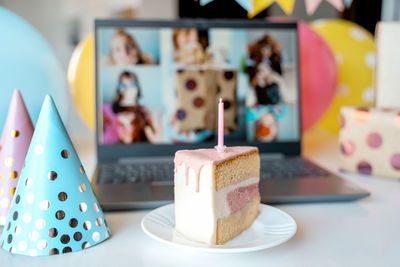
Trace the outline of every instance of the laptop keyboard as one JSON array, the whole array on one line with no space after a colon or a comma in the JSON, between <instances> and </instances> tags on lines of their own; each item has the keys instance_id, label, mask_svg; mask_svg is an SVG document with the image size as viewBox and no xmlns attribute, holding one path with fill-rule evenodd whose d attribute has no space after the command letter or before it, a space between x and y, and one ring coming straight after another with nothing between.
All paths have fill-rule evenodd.
<instances>
[{"instance_id":1,"label":"laptop keyboard","mask_svg":"<svg viewBox=\"0 0 400 267\"><path fill-rule=\"evenodd\" d=\"M174 175L174 165L172 159L171 162L131 164L103 164L99 166L99 175L98 184L114 184L150 182L162 182L173 181ZM291 179L311 176L316 177L325 177L329 175L329 173L309 161L299 157L294 158L278 159L261 159L261 179Z\"/></svg>"},{"instance_id":2,"label":"laptop keyboard","mask_svg":"<svg viewBox=\"0 0 400 267\"><path fill-rule=\"evenodd\" d=\"M277 159L271 160L267 159L261 160L261 169L260 173L261 179L275 179L273 178L281 179L285 179L307 177L327 177L330 173L321 168L307 160L299 157L293 158Z\"/></svg>"},{"instance_id":3,"label":"laptop keyboard","mask_svg":"<svg viewBox=\"0 0 400 267\"><path fill-rule=\"evenodd\" d=\"M99 184L104 184L135 183L142 182L165 181L169 181L173 180L174 176L174 165L173 161L170 163L158 163L124 164L104 164L99 166Z\"/></svg>"}]
</instances>

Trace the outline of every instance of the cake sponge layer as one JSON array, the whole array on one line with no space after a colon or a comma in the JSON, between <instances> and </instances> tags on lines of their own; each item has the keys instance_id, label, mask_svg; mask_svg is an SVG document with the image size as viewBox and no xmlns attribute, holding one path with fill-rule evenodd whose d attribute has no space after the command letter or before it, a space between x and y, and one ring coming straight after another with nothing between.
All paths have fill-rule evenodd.
<instances>
[{"instance_id":1,"label":"cake sponge layer","mask_svg":"<svg viewBox=\"0 0 400 267\"><path fill-rule=\"evenodd\" d=\"M260 169L260 160L259 156L258 151L253 151L247 154L238 156L234 158L224 161L220 163L216 166L215 176L215 180L216 192L232 184L236 184L250 177L259 177Z\"/></svg>"},{"instance_id":2,"label":"cake sponge layer","mask_svg":"<svg viewBox=\"0 0 400 267\"><path fill-rule=\"evenodd\" d=\"M254 221L260 213L259 207L260 199L260 195L258 194L241 209L230 215L223 218L217 220L216 244L223 244L232 239L251 226Z\"/></svg>"}]
</instances>

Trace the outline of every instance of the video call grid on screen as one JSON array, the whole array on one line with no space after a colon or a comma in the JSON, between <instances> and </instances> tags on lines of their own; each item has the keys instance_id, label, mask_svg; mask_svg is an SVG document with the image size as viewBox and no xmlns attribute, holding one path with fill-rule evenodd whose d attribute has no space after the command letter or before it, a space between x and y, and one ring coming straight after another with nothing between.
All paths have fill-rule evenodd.
<instances>
[{"instance_id":1,"label":"video call grid on screen","mask_svg":"<svg viewBox=\"0 0 400 267\"><path fill-rule=\"evenodd\" d=\"M217 102L220 97L224 100L225 110L225 142L269 143L296 142L300 140L297 37L296 27L283 27L253 28L241 23L242 27L152 27L146 26L122 27L118 25L96 28L96 58L98 101L98 142L102 145L125 144L192 144L216 140L217 112Z\"/></svg>"}]
</instances>

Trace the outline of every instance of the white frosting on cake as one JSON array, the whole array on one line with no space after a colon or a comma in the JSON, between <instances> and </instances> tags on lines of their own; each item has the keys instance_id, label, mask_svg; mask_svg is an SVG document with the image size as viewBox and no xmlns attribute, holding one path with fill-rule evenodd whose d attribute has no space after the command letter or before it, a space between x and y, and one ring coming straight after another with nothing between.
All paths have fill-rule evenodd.
<instances>
[{"instance_id":1,"label":"white frosting on cake","mask_svg":"<svg viewBox=\"0 0 400 267\"><path fill-rule=\"evenodd\" d=\"M215 243L216 237L216 220L214 202L215 193L214 174L214 168L213 164L204 165L200 173L200 177L199 192L196 192L196 175L194 170L189 167L188 178L188 184L186 186L185 163L183 163L177 167L177 171L175 174L174 188L175 192L175 220L176 222L175 229L185 236L193 240L206 243Z\"/></svg>"},{"instance_id":2,"label":"white frosting on cake","mask_svg":"<svg viewBox=\"0 0 400 267\"><path fill-rule=\"evenodd\" d=\"M176 222L175 229L186 237L193 240L201 242L215 244L216 240L216 232L217 220L230 215L231 211L227 199L227 194L238 188L248 186L259 182L259 177L252 177L235 184L230 185L218 191L215 190L215 165L211 164L207 164L202 167L200 173L200 181L198 190L196 190L196 183L197 175L193 169L189 167L188 174L188 180L186 185L186 167L184 162L177 167L175 175L175 220Z\"/></svg>"}]
</instances>

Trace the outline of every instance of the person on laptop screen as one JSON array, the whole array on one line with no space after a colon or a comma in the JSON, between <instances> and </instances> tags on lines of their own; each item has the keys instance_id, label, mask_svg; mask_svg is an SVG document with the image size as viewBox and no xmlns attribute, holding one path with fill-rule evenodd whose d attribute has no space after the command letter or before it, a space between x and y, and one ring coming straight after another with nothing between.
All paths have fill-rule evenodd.
<instances>
[{"instance_id":1,"label":"person on laptop screen","mask_svg":"<svg viewBox=\"0 0 400 267\"><path fill-rule=\"evenodd\" d=\"M223 97L225 105L225 133L227 142L234 141L279 142L296 141L299 137L299 101L296 80L297 75L295 51L293 45L296 39L295 31L286 30L215 28L195 28L191 27L163 28L113 28L103 28L98 34L99 58L109 57L109 61L100 61L99 70L99 91L101 95L103 132L100 140L105 144L119 143L124 144L146 143L169 144L188 144L212 141L215 137L217 99Z\"/></svg>"},{"instance_id":2,"label":"person on laptop screen","mask_svg":"<svg viewBox=\"0 0 400 267\"><path fill-rule=\"evenodd\" d=\"M110 45L110 51L109 55L104 58L106 64L115 65L124 65L147 64L155 64L155 63L151 56L141 51L134 37L129 34L123 29L117 29L111 40Z\"/></svg>"},{"instance_id":3,"label":"person on laptop screen","mask_svg":"<svg viewBox=\"0 0 400 267\"><path fill-rule=\"evenodd\" d=\"M150 142L152 137L156 131L150 114L146 107L140 105L139 100L141 96L139 81L135 73L129 71L125 71L120 74L118 85L113 103L113 110L116 115L118 124L118 135L120 142L127 144L138 142Z\"/></svg>"}]
</instances>

